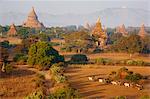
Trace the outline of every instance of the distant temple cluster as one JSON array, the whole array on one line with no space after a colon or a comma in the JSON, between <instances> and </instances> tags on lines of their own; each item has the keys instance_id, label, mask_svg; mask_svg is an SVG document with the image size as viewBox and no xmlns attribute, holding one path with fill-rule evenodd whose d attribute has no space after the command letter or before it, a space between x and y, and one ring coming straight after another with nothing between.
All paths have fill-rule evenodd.
<instances>
[{"instance_id":1,"label":"distant temple cluster","mask_svg":"<svg viewBox=\"0 0 150 99\"><path fill-rule=\"evenodd\" d=\"M116 33L120 33L124 36L128 35L128 33L125 28L125 27L124 23L123 25L117 27L116 29Z\"/></svg>"},{"instance_id":2,"label":"distant temple cluster","mask_svg":"<svg viewBox=\"0 0 150 99\"><path fill-rule=\"evenodd\" d=\"M124 36L127 36L128 34L127 30L126 29L124 24L122 25L117 27L115 33L120 33ZM145 27L144 24L142 24L139 31L138 35L141 37L145 37L148 33L145 31Z\"/></svg>"},{"instance_id":3,"label":"distant temple cluster","mask_svg":"<svg viewBox=\"0 0 150 99\"><path fill-rule=\"evenodd\" d=\"M22 26L25 27L34 28L39 29L44 28L44 27L43 23L40 23L38 19L38 16L37 16L35 11L33 7L32 8L32 9L28 16L27 20L24 22L23 22ZM17 35L17 31L14 24L13 23L10 27L9 31L7 33L8 36L16 36Z\"/></svg>"},{"instance_id":4,"label":"distant temple cluster","mask_svg":"<svg viewBox=\"0 0 150 99\"><path fill-rule=\"evenodd\" d=\"M99 17L95 25L91 25L90 27L89 23L86 23L84 27L86 29L90 30L91 32L91 34L89 35L97 37L97 40L96 45L102 48L103 48L107 45L106 44L108 37L106 31L107 30L103 27L102 26L100 19ZM32 9L28 16L26 21L24 22L23 22L22 26L25 27L33 28L38 29L40 29L45 28L43 24L44 23L41 23L38 19L38 17L33 7L32 8ZM127 36L128 35L128 31L126 29L124 24L122 25L117 27L115 33L120 33L124 36ZM15 36L17 35L17 31L14 24L13 23L10 27L9 31L7 33L8 36ZM144 36L148 33L145 31L145 27L143 23L142 26L140 28L138 35L142 37L146 37Z\"/></svg>"}]
</instances>

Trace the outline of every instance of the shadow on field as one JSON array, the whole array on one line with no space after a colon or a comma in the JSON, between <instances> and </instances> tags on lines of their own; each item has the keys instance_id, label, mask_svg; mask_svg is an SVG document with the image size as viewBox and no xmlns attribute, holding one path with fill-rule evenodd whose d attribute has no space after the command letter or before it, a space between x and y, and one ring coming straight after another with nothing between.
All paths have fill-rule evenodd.
<instances>
[{"instance_id":1,"label":"shadow on field","mask_svg":"<svg viewBox=\"0 0 150 99\"><path fill-rule=\"evenodd\" d=\"M15 77L19 77L31 75L35 74L36 72L30 70L22 69L16 69L11 72L7 74L6 73L2 73L0 76L0 78L4 78Z\"/></svg>"},{"instance_id":2,"label":"shadow on field","mask_svg":"<svg viewBox=\"0 0 150 99\"><path fill-rule=\"evenodd\" d=\"M100 89L102 90L98 90L86 91L81 93L82 95L90 98L90 99L94 99L99 98L97 99L102 98L104 98L104 96L97 96L91 97L91 96L96 94L100 95L98 94L102 93L102 91L106 90L104 89Z\"/></svg>"}]
</instances>

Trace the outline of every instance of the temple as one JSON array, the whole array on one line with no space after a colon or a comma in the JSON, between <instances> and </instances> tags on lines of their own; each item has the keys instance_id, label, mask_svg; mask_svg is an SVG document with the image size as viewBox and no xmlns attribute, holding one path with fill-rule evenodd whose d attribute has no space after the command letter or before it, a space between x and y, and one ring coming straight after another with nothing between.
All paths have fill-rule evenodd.
<instances>
[{"instance_id":1,"label":"temple","mask_svg":"<svg viewBox=\"0 0 150 99\"><path fill-rule=\"evenodd\" d=\"M22 26L24 27L37 28L44 28L44 27L43 23L41 23L39 22L38 17L35 12L34 7L32 7L32 10L29 14L27 19L23 24Z\"/></svg>"},{"instance_id":2,"label":"temple","mask_svg":"<svg viewBox=\"0 0 150 99\"><path fill-rule=\"evenodd\" d=\"M14 24L13 23L10 27L9 31L7 33L8 36L16 36L17 35L17 31Z\"/></svg>"},{"instance_id":3,"label":"temple","mask_svg":"<svg viewBox=\"0 0 150 99\"><path fill-rule=\"evenodd\" d=\"M116 29L116 33L120 33L124 36L128 35L128 31L127 33L124 23L122 26L118 26Z\"/></svg>"},{"instance_id":4,"label":"temple","mask_svg":"<svg viewBox=\"0 0 150 99\"><path fill-rule=\"evenodd\" d=\"M140 37L145 37L147 33L145 30L145 27L143 23L142 26L141 25L140 30L138 34Z\"/></svg>"},{"instance_id":5,"label":"temple","mask_svg":"<svg viewBox=\"0 0 150 99\"><path fill-rule=\"evenodd\" d=\"M107 38L107 34L105 29L106 28L102 29L101 21L100 23L100 18L98 18L98 19L95 26L94 27L92 31L92 35L98 38L98 41L96 42L97 44L97 46L99 46L103 48L106 44Z\"/></svg>"}]
</instances>

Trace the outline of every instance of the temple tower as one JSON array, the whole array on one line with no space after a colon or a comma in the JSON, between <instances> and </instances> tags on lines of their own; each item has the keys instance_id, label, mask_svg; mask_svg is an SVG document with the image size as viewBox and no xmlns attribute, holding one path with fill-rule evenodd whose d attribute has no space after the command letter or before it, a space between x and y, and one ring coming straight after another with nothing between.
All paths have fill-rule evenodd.
<instances>
[{"instance_id":1,"label":"temple tower","mask_svg":"<svg viewBox=\"0 0 150 99\"><path fill-rule=\"evenodd\" d=\"M107 34L105 29L103 29L101 23L100 18L98 18L98 19L95 26L94 27L92 31L92 35L96 37L97 38L98 38L97 42L96 43L99 47L103 48L106 44L107 38Z\"/></svg>"},{"instance_id":2,"label":"temple tower","mask_svg":"<svg viewBox=\"0 0 150 99\"><path fill-rule=\"evenodd\" d=\"M14 24L13 23L10 27L9 31L7 33L8 36L16 36L17 35L17 31Z\"/></svg>"},{"instance_id":3,"label":"temple tower","mask_svg":"<svg viewBox=\"0 0 150 99\"><path fill-rule=\"evenodd\" d=\"M147 33L145 30L145 27L143 23L140 28L140 30L138 34L140 37L145 37Z\"/></svg>"},{"instance_id":4,"label":"temple tower","mask_svg":"<svg viewBox=\"0 0 150 99\"><path fill-rule=\"evenodd\" d=\"M38 19L38 17L34 9L34 7L32 7L32 9L28 16L27 20L24 22L22 26L24 27L37 28L44 28L44 27L43 23L40 23Z\"/></svg>"},{"instance_id":5,"label":"temple tower","mask_svg":"<svg viewBox=\"0 0 150 99\"><path fill-rule=\"evenodd\" d=\"M127 32L124 24L122 24L122 25L116 28L116 33L120 33L124 36L128 35L128 32Z\"/></svg>"}]
</instances>

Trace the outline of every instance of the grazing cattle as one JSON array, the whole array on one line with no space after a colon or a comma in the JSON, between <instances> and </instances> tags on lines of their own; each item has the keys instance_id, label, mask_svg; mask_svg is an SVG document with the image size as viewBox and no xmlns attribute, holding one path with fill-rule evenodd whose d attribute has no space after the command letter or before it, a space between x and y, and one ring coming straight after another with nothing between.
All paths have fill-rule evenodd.
<instances>
[{"instance_id":1,"label":"grazing cattle","mask_svg":"<svg viewBox=\"0 0 150 99\"><path fill-rule=\"evenodd\" d=\"M123 84L121 83L123 82L119 81L116 83L121 86Z\"/></svg>"},{"instance_id":2,"label":"grazing cattle","mask_svg":"<svg viewBox=\"0 0 150 99\"><path fill-rule=\"evenodd\" d=\"M111 84L116 85L117 85L117 82L113 81L112 80Z\"/></svg>"},{"instance_id":3,"label":"grazing cattle","mask_svg":"<svg viewBox=\"0 0 150 99\"><path fill-rule=\"evenodd\" d=\"M130 84L128 83L124 83L125 88L126 87L130 87Z\"/></svg>"},{"instance_id":4,"label":"grazing cattle","mask_svg":"<svg viewBox=\"0 0 150 99\"><path fill-rule=\"evenodd\" d=\"M142 90L143 88L143 86L138 84L135 84L135 86L138 90Z\"/></svg>"},{"instance_id":5,"label":"grazing cattle","mask_svg":"<svg viewBox=\"0 0 150 99\"><path fill-rule=\"evenodd\" d=\"M101 83L105 82L104 81L104 79L100 78L97 80Z\"/></svg>"},{"instance_id":6,"label":"grazing cattle","mask_svg":"<svg viewBox=\"0 0 150 99\"><path fill-rule=\"evenodd\" d=\"M88 76L88 80L93 81L95 80L94 76L90 76L89 78Z\"/></svg>"}]
</instances>

